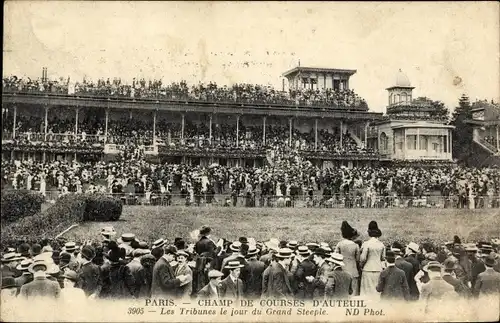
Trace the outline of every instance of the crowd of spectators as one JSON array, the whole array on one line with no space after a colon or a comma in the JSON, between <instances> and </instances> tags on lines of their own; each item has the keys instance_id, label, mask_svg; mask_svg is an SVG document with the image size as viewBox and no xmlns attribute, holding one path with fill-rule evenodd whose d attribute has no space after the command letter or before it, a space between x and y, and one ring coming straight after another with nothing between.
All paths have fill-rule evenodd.
<instances>
[{"instance_id":1,"label":"crowd of spectators","mask_svg":"<svg viewBox=\"0 0 500 323\"><path fill-rule=\"evenodd\" d=\"M352 90L345 89L341 90L327 89L306 89L281 91L269 86L254 84L237 84L220 86L213 82L206 84L189 85L184 81L164 85L161 80L147 81L143 78L139 79L134 78L131 84L125 84L118 78L104 80L100 79L95 82L85 79L81 82L73 82L69 79L60 78L59 80L25 79L13 76L3 78L3 91L46 93L88 96L119 97L151 99L184 100L210 102L257 104L295 105L349 109L368 110L367 103Z\"/></svg>"},{"instance_id":2,"label":"crowd of spectators","mask_svg":"<svg viewBox=\"0 0 500 323\"><path fill-rule=\"evenodd\" d=\"M390 167L329 168L321 169L302 159L296 151L289 151L278 146L268 158L268 165L261 167L235 167L212 165L206 167L181 164L157 164L149 163L139 156L128 156L121 161L109 162L63 162L41 163L30 161L2 162L2 187L6 188L38 190L44 193L50 190L61 192L92 192L96 190L119 194L163 194L180 195L191 203L199 204L202 198L206 199L206 194L218 194L229 198L248 197L248 206L256 205L256 201L269 197L281 197L293 200L304 199L312 206L327 206L340 199L361 207L374 207L375 200L413 197L417 199L432 195L438 195L442 197L454 197L443 207L498 207L500 194L500 173L497 168L485 168L481 169L445 166L423 167L396 166ZM261 200L257 204L261 205L266 204Z\"/></svg>"},{"instance_id":3,"label":"crowd of spectators","mask_svg":"<svg viewBox=\"0 0 500 323\"><path fill-rule=\"evenodd\" d=\"M211 141L209 125L205 123L194 123L189 121L185 123L183 136L181 122L172 122L165 120L158 120L156 127L156 143L166 148L187 149L197 148L256 150L263 150L277 146L287 146L302 151L318 151L338 154L347 153L364 153L368 150L361 148L347 131L344 135L341 144L339 131L320 129L318 133L318 144L315 148L315 138L313 130L303 132L296 128L292 128L291 141L289 126L279 125L266 125L266 140L264 145L263 138L263 126L246 125L240 122L237 139L237 128L235 124L213 124ZM106 143L128 146L148 146L153 145L153 130L152 123L139 118L122 117L121 119L109 119L108 126L108 133L106 139L103 121L91 116L79 119L78 128L78 136L75 136L75 118L59 118L52 116L48 120L47 133L45 137L45 127L43 118L19 114L16 118L16 144L29 145L39 145L45 142L53 146L89 146ZM3 119L2 139L7 140L12 139L13 119L12 113Z\"/></svg>"}]
</instances>

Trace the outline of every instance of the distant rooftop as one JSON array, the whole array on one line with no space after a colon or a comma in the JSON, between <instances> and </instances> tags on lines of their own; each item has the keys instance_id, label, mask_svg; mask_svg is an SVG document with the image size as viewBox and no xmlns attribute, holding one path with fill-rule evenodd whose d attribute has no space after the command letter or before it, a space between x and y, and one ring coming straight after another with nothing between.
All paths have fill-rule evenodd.
<instances>
[{"instance_id":1,"label":"distant rooftop","mask_svg":"<svg viewBox=\"0 0 500 323\"><path fill-rule=\"evenodd\" d=\"M284 77L301 72L311 72L330 73L347 74L351 76L357 72L357 70L345 69L326 68L314 67L303 67L299 66L287 71L283 74Z\"/></svg>"},{"instance_id":2,"label":"distant rooftop","mask_svg":"<svg viewBox=\"0 0 500 323\"><path fill-rule=\"evenodd\" d=\"M395 84L387 89L396 88L409 88L413 89L415 87L412 87L408 77L407 76L400 68L398 72L396 75L395 80Z\"/></svg>"}]
</instances>

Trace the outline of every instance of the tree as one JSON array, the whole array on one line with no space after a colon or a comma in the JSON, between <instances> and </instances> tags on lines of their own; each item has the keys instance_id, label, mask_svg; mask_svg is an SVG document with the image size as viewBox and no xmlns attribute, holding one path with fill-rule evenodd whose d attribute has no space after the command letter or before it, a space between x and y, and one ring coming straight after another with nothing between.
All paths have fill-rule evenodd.
<instances>
[{"instance_id":1,"label":"tree","mask_svg":"<svg viewBox=\"0 0 500 323\"><path fill-rule=\"evenodd\" d=\"M464 121L472 119L472 108L468 95L467 97L464 93L459 100L459 103L453 112L450 124L454 126L452 141L453 146L452 152L453 158L457 158L460 163L466 161L472 153L473 129L471 125Z\"/></svg>"}]
</instances>

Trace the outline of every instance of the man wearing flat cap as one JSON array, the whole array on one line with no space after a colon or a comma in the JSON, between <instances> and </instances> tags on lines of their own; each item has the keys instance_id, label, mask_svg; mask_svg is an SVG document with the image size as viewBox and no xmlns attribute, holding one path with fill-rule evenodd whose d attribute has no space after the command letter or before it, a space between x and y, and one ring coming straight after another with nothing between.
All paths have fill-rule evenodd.
<instances>
[{"instance_id":1,"label":"man wearing flat cap","mask_svg":"<svg viewBox=\"0 0 500 323\"><path fill-rule=\"evenodd\" d=\"M217 270L210 270L208 273L209 283L200 290L197 294L197 299L219 299L220 297L220 290L219 288L223 274L223 273Z\"/></svg>"}]
</instances>

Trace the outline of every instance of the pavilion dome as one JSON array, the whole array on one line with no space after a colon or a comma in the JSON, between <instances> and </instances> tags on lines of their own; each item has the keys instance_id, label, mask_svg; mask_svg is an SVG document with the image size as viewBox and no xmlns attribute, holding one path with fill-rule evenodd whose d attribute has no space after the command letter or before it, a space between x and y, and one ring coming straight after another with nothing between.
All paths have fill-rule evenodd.
<instances>
[{"instance_id":1,"label":"pavilion dome","mask_svg":"<svg viewBox=\"0 0 500 323\"><path fill-rule=\"evenodd\" d=\"M403 73L401 69L400 68L396 76L395 88L396 87L411 87L411 84L407 76Z\"/></svg>"}]
</instances>

